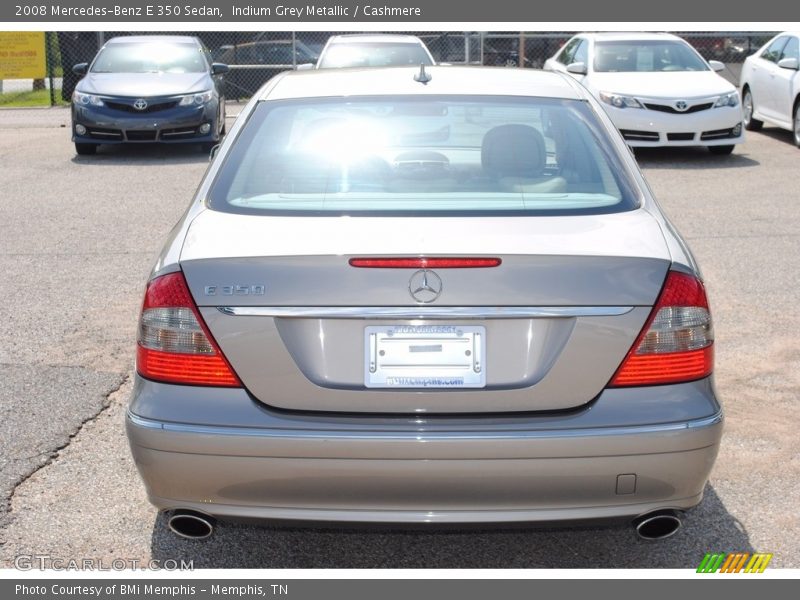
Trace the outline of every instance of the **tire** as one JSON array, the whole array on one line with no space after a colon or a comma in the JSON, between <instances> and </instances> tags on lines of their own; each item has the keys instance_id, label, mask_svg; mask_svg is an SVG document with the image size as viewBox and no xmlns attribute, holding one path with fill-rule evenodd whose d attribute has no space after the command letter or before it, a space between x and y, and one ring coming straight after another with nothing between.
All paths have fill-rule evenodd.
<instances>
[{"instance_id":1,"label":"tire","mask_svg":"<svg viewBox=\"0 0 800 600\"><path fill-rule=\"evenodd\" d=\"M742 100L742 107L744 124L746 130L757 131L763 127L763 121L758 120L753 118L752 115L754 111L754 103L752 94L749 88L745 88Z\"/></svg>"},{"instance_id":2,"label":"tire","mask_svg":"<svg viewBox=\"0 0 800 600\"><path fill-rule=\"evenodd\" d=\"M717 155L727 155L731 154L735 146L736 145L721 145L719 146L709 146L708 149L712 154Z\"/></svg>"},{"instance_id":3,"label":"tire","mask_svg":"<svg viewBox=\"0 0 800 600\"><path fill-rule=\"evenodd\" d=\"M800 99L796 102L794 110L793 135L795 145L800 149Z\"/></svg>"},{"instance_id":4,"label":"tire","mask_svg":"<svg viewBox=\"0 0 800 600\"><path fill-rule=\"evenodd\" d=\"M96 144L79 143L75 143L75 147L77 155L92 155L96 154L97 146Z\"/></svg>"}]
</instances>

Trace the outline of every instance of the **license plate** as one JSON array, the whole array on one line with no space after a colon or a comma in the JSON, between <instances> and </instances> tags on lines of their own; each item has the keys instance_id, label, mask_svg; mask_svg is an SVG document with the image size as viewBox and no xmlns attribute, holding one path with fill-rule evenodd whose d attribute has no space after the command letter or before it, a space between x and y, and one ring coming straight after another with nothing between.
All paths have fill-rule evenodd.
<instances>
[{"instance_id":1,"label":"license plate","mask_svg":"<svg viewBox=\"0 0 800 600\"><path fill-rule=\"evenodd\" d=\"M365 331L365 386L372 388L485 388L485 326L437 325L394 325L390 326L366 326Z\"/></svg>"}]
</instances>

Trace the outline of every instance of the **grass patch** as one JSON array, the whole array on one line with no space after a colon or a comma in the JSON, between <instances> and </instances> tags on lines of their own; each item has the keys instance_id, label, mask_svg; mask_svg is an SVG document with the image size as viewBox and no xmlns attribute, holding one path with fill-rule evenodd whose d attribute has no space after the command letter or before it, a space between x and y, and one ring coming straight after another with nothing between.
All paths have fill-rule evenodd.
<instances>
[{"instance_id":1,"label":"grass patch","mask_svg":"<svg viewBox=\"0 0 800 600\"><path fill-rule=\"evenodd\" d=\"M50 106L50 91L46 89L44 90L18 92L9 92L0 94L0 107L6 108L13 107L45 107ZM61 99L61 89L54 89L55 95L56 105L64 106L68 104Z\"/></svg>"}]
</instances>

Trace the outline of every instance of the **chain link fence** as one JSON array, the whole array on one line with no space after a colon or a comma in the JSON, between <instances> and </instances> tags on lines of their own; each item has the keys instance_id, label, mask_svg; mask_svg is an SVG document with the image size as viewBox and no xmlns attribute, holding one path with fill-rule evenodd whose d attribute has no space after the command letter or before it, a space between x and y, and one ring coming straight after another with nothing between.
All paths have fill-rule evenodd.
<instances>
[{"instance_id":1,"label":"chain link fence","mask_svg":"<svg viewBox=\"0 0 800 600\"><path fill-rule=\"evenodd\" d=\"M184 32L172 32L177 35L195 35L203 41L215 61L227 64L232 68L226 77L226 97L230 100L243 100L250 96L269 79L280 72L315 62L330 36L346 32L288 32L280 31L258 32ZM576 32L409 32L422 39L438 62L503 67L539 68ZM69 102L78 78L71 70L74 64L91 61L104 42L112 37L143 34L139 32L50 32L47 36L48 76L43 80L15 80L2 82L0 89L0 106L11 94L40 89L49 91L40 95L43 105ZM737 86L742 62L773 36L773 32L676 32L693 45L706 60L720 60L728 67L722 74Z\"/></svg>"}]
</instances>

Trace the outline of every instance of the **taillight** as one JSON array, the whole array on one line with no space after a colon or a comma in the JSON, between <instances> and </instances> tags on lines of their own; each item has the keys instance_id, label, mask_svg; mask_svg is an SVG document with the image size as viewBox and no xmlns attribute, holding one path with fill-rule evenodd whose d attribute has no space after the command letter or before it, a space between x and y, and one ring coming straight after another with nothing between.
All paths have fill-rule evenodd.
<instances>
[{"instance_id":1,"label":"taillight","mask_svg":"<svg viewBox=\"0 0 800 600\"><path fill-rule=\"evenodd\" d=\"M137 354L137 370L144 377L162 382L207 386L241 387L240 382L207 329L192 298L182 273L178 272L159 277L148 283L139 323Z\"/></svg>"},{"instance_id":2,"label":"taillight","mask_svg":"<svg viewBox=\"0 0 800 600\"><path fill-rule=\"evenodd\" d=\"M660 295L642 331L609 385L613 387L654 385L695 380L709 376L713 370L713 328L706 294L702 283L696 277L670 270Z\"/></svg>"}]
</instances>

